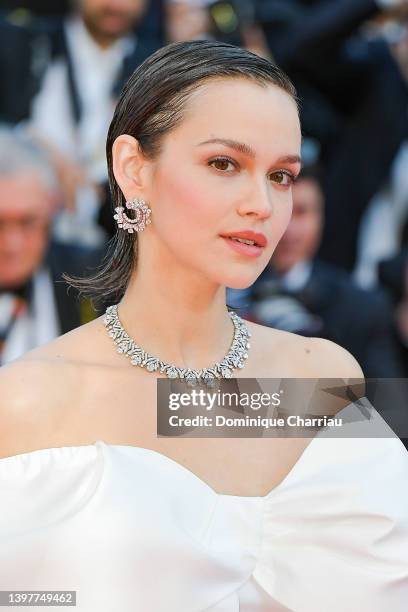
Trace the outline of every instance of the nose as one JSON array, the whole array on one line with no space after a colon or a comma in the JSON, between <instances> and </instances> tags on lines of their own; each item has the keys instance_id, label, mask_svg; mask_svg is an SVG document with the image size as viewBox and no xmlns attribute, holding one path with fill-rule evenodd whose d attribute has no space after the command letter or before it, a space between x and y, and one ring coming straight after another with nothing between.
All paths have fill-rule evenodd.
<instances>
[{"instance_id":1,"label":"nose","mask_svg":"<svg viewBox=\"0 0 408 612\"><path fill-rule=\"evenodd\" d=\"M239 215L246 216L249 214L257 217L261 219L266 219L270 217L273 212L273 196L272 191L269 185L265 184L264 180L260 180L253 185L251 189L249 189L245 197L243 197L238 209Z\"/></svg>"}]
</instances>

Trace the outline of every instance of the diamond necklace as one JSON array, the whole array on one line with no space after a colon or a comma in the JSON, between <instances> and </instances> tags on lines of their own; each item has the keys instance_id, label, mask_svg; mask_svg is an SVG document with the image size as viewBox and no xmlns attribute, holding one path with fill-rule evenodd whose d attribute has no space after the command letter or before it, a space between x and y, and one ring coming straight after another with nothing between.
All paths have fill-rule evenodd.
<instances>
[{"instance_id":1,"label":"diamond necklace","mask_svg":"<svg viewBox=\"0 0 408 612\"><path fill-rule=\"evenodd\" d=\"M186 380L187 385L195 386L202 381L209 387L214 387L216 379L225 378L232 378L232 371L236 368L242 369L248 356L247 349L251 348L248 339L251 334L244 322L234 311L228 311L234 325L234 337L229 350L221 362L217 362L211 367L198 370L189 368L183 368L163 361L151 355L138 346L125 330L120 322L118 314L118 304L107 307L103 320L109 335L118 347L117 352L122 353L130 359L131 364L144 368L150 372L159 371L166 374L168 378L173 379L181 378Z\"/></svg>"}]
</instances>

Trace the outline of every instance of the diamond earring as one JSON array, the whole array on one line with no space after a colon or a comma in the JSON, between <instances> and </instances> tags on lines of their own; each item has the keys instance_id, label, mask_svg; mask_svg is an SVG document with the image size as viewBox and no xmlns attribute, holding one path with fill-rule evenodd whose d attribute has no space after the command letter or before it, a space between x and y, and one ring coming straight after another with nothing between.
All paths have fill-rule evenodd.
<instances>
[{"instance_id":1,"label":"diamond earring","mask_svg":"<svg viewBox=\"0 0 408 612\"><path fill-rule=\"evenodd\" d=\"M135 217L133 220L126 215L124 206L119 206L115 208L116 213L114 217L119 227L126 230L130 233L143 231L147 225L151 223L150 215L152 211L143 199L139 198L135 198L131 201L126 202L126 208L131 209L135 211Z\"/></svg>"}]
</instances>

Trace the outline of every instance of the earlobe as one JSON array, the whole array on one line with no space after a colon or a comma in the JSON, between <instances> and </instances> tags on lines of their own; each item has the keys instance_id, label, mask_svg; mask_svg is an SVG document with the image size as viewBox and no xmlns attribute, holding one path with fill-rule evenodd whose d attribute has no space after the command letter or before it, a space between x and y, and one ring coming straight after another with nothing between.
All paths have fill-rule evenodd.
<instances>
[{"instance_id":1,"label":"earlobe","mask_svg":"<svg viewBox=\"0 0 408 612\"><path fill-rule=\"evenodd\" d=\"M113 169L114 176L126 199L130 200L136 195L141 193L144 187L143 180L143 171L146 161L141 151L137 139L129 135L123 134L116 138L112 146Z\"/></svg>"}]
</instances>

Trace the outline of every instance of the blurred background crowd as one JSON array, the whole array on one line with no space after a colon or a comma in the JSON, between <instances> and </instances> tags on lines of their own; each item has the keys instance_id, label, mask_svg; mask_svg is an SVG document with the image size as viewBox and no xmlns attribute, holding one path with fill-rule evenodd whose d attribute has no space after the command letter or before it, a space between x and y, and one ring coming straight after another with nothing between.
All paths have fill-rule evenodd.
<instances>
[{"instance_id":1,"label":"blurred background crowd","mask_svg":"<svg viewBox=\"0 0 408 612\"><path fill-rule=\"evenodd\" d=\"M1 0L0 13L0 365L101 314L91 301L76 295L61 278L62 272L82 276L99 264L115 228L107 180L105 153L106 134L120 89L134 69L156 49L172 41L213 38L245 47L279 64L293 80L300 96L304 168L293 189L293 217L268 266L251 288L243 290L227 289L227 303L248 320L309 336L321 336L337 342L351 352L361 364L366 377L408 377L408 0Z\"/></svg>"}]
</instances>

